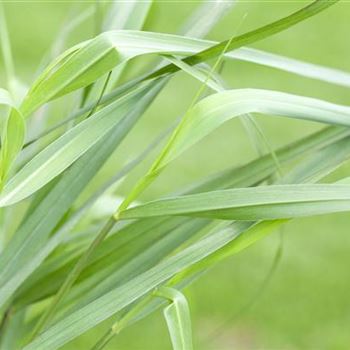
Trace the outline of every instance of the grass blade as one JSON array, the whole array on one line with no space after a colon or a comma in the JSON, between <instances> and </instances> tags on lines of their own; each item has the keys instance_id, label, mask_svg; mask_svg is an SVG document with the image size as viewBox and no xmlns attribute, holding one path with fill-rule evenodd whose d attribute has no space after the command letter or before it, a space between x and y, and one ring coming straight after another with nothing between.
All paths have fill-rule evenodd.
<instances>
[{"instance_id":1,"label":"grass blade","mask_svg":"<svg viewBox=\"0 0 350 350\"><path fill-rule=\"evenodd\" d=\"M159 200L125 210L119 214L119 219L131 219L157 216L172 215L204 217L227 220L264 220L299 217L346 211L350 210L350 186L344 185L329 184L321 185L276 185L218 191L197 194Z\"/></svg>"},{"instance_id":2,"label":"grass blade","mask_svg":"<svg viewBox=\"0 0 350 350\"><path fill-rule=\"evenodd\" d=\"M229 119L252 112L256 112L309 120L332 124L336 124L350 126L350 107L338 105L316 99L279 92L266 90L250 89L238 89L217 93L203 99L187 112L182 122L174 132L167 145L155 163L151 171L157 173L170 162L213 130ZM149 176L153 176L150 172Z\"/></svg>"},{"instance_id":3,"label":"grass blade","mask_svg":"<svg viewBox=\"0 0 350 350\"><path fill-rule=\"evenodd\" d=\"M2 140L0 155L0 188L2 188L5 182L12 165L14 162L23 145L25 134L25 124L22 113L18 109L12 99L9 93L5 89L0 89L0 104L10 108L10 111L5 123L2 134Z\"/></svg>"},{"instance_id":4,"label":"grass blade","mask_svg":"<svg viewBox=\"0 0 350 350\"><path fill-rule=\"evenodd\" d=\"M151 33L123 32L106 32L92 40L81 44L77 47L67 51L75 54L63 54L63 59L56 60L55 70L49 69L34 84L25 99L21 107L23 115L27 116L43 104L53 99L90 84L111 70L116 66L140 55L152 53L165 54L176 54L191 55L191 49L185 43L192 40L174 36ZM247 33L212 46L184 59L187 64L194 65L218 56L227 48L227 52L263 39L282 31L322 11L335 4L338 0L317 0L309 5L287 17ZM175 65L171 64L160 69L145 78L148 79L175 72L180 69Z\"/></svg>"},{"instance_id":5,"label":"grass blade","mask_svg":"<svg viewBox=\"0 0 350 350\"><path fill-rule=\"evenodd\" d=\"M175 289L162 286L156 289L154 295L165 298L171 303L164 310L164 314L168 327L173 347L174 350L189 350L193 349L190 313L187 301L183 294Z\"/></svg>"}]
</instances>

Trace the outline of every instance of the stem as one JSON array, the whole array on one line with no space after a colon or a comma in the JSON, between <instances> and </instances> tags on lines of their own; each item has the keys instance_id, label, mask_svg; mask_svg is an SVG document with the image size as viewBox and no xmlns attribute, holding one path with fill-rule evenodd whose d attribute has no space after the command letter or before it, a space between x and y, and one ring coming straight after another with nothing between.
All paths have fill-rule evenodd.
<instances>
[{"instance_id":1,"label":"stem","mask_svg":"<svg viewBox=\"0 0 350 350\"><path fill-rule=\"evenodd\" d=\"M87 119L96 112L96 111L100 104L105 92L109 82L112 72L113 71L110 71L107 76L103 86L99 97L94 106L88 114L85 119Z\"/></svg>"},{"instance_id":2,"label":"stem","mask_svg":"<svg viewBox=\"0 0 350 350\"><path fill-rule=\"evenodd\" d=\"M97 342L91 349L92 350L102 350L113 338L117 333L118 335L118 330L117 332L113 327L113 325Z\"/></svg>"},{"instance_id":3,"label":"stem","mask_svg":"<svg viewBox=\"0 0 350 350\"><path fill-rule=\"evenodd\" d=\"M97 342L90 350L102 350L112 339L116 335L120 333L120 331L128 325L129 321L133 319L139 313L143 310L153 298L153 294L151 294L146 297L133 308L128 312L118 321L113 324L110 328Z\"/></svg>"},{"instance_id":4,"label":"stem","mask_svg":"<svg viewBox=\"0 0 350 350\"><path fill-rule=\"evenodd\" d=\"M29 341L30 343L51 320L61 300L64 298L83 270L92 254L104 239L111 230L117 221L112 217L111 217L101 229L96 237L93 241L88 248L80 258L74 267L69 274L57 293L53 298L52 302L43 314L36 325L32 334Z\"/></svg>"},{"instance_id":5,"label":"stem","mask_svg":"<svg viewBox=\"0 0 350 350\"><path fill-rule=\"evenodd\" d=\"M1 347L1 343L2 343L1 339L3 338L4 334L6 331L7 326L10 320L12 312L12 309L10 308L8 308L3 315L3 316L0 323L0 349Z\"/></svg>"}]
</instances>

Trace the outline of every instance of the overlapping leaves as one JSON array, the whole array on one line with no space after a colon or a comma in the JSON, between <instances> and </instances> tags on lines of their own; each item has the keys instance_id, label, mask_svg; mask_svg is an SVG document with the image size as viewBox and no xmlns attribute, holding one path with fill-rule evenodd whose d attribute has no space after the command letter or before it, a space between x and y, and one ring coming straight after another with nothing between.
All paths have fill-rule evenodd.
<instances>
[{"instance_id":1,"label":"overlapping leaves","mask_svg":"<svg viewBox=\"0 0 350 350\"><path fill-rule=\"evenodd\" d=\"M349 133L350 108L315 99L273 91L249 89L220 92L207 97L191 107L146 176L142 186L147 187L167 164L229 119L251 112L284 116L344 126L331 127L276 153L282 164L308 152L312 154L276 185L259 187L235 188L256 185L272 176L276 170L270 154L238 169L228 169L186 191L186 195L171 197L127 208L140 192L136 187L116 215L119 220L137 219L129 225L118 227L86 263L87 267L66 299L54 322L24 349L56 349L119 311L132 309L135 302L167 281L185 270L190 275L226 256L245 248L283 223L280 219L350 210L349 184L305 184L283 185L289 183L313 182L332 171L349 157ZM107 32L68 50L50 65L33 85L20 108L12 108L3 139L2 156L6 176L23 143L21 121L47 102L95 82L113 68L120 67L134 57L146 54L171 54L185 58L140 77L113 91L101 100L106 106L59 137L30 161L9 181L0 197L0 206L15 204L40 190L18 230L0 257L1 306L12 301L16 308L26 307L55 293L74 264L87 246L85 238L81 243L67 235L77 221L68 211L98 170L136 122L161 88L166 79L152 80L157 77L166 76L181 69L190 70L191 66L222 54L227 49L226 57L241 59L278 68L341 85L349 86L349 74L241 47L281 31L327 8L337 1L316 1L292 15L256 30L217 44L212 42L165 34L125 31ZM172 293L166 315L175 348L190 348L188 311L178 294ZM150 3L125 5L124 9L136 7L142 16L136 26L141 26L149 10ZM210 219L241 220L233 224L216 222ZM88 225L87 232L93 232L97 226ZM39 293L36 285L38 281L42 287ZM159 304L155 303L149 308L150 312ZM44 261L57 248L56 254ZM113 18L105 24L109 29ZM272 219L276 221L255 222Z\"/></svg>"}]
</instances>

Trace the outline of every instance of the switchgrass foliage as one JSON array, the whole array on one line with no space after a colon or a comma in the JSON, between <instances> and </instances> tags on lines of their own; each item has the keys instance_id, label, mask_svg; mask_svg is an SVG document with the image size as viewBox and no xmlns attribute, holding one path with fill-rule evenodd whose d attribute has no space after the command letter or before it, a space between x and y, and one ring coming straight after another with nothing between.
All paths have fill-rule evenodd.
<instances>
[{"instance_id":1,"label":"switchgrass foliage","mask_svg":"<svg viewBox=\"0 0 350 350\"><path fill-rule=\"evenodd\" d=\"M338 1L317 0L288 16L262 27L219 43L202 39L235 2L205 2L191 15L178 35L142 31L143 25L152 8L152 1L111 3L91 8L67 24L41 64L40 73L26 90L24 98L16 74L3 10L0 19L1 49L7 80L0 90L0 104L6 107L1 136L0 169L2 221L0 267L0 327L1 349L56 350L113 315L112 327L90 349L103 349L116 334L159 308L163 309L174 349L192 349L192 340L189 307L181 290L214 264L246 248L293 218L350 210L350 186L347 178L332 184L317 184L321 179L341 165L350 156L350 108L313 98L266 90L227 88L219 67L224 60L237 59L267 66L342 86L350 87L349 73L245 47L306 20L333 5ZM258 150L265 150L254 160L239 167L229 168L165 198L156 198L150 203L140 203L138 198L172 161L228 120L239 116ZM88 185L124 140L171 78L180 70L201 82L201 87L183 117L159 136L135 158L93 190ZM251 113L271 114L286 118L304 119L330 125L320 131L277 150L272 149ZM166 138L167 142L149 169L135 184L128 195L118 201L113 195L116 183L124 178ZM80 23L95 16L96 36L63 51L64 41ZM73 95L76 107L54 126L46 124L52 100L63 105ZM157 56L158 62L151 68L147 63L140 75L125 81L122 77L134 58L146 55ZM11 233L11 217L22 218L15 232ZM103 213L97 213L95 203L106 203ZM26 135L26 129L32 132L34 127L42 130L33 137ZM214 92L202 98L204 90ZM212 68L205 62L214 59Z\"/></svg>"}]
</instances>

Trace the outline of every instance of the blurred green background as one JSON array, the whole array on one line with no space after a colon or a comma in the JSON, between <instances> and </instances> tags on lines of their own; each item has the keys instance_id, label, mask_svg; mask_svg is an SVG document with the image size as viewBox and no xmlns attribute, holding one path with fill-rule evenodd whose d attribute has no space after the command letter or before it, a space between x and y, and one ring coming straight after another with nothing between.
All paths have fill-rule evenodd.
<instances>
[{"instance_id":1,"label":"blurred green background","mask_svg":"<svg viewBox=\"0 0 350 350\"><path fill-rule=\"evenodd\" d=\"M190 303L196 348L201 350L262 349L350 349L350 302L348 297L350 289L349 267L350 257L349 214L340 214L292 221L286 228L282 260L266 290L255 297L271 265L279 239L277 232L240 254L218 265L185 291ZM350 46L348 41L350 8L350 2L343 1L325 12L276 36L257 43L254 47L308 61L350 71ZM30 84L34 72L73 7L83 9L94 4L89 2L59 1L14 2L5 3L17 74L25 83ZM242 127L237 120L228 123L197 145L169 167L153 187L152 196L164 194L211 173L235 164L242 164L256 156ZM115 172L122 163L140 150L156 135L187 109L199 85L181 72L167 87L121 148L101 171L96 181L105 174ZM227 61L222 74L231 87L255 87L273 89L322 98L337 103L350 104L350 93L347 89L277 71L273 69L235 61ZM284 16L305 5L306 1L251 1L241 0L209 34L210 39L221 40L257 27ZM109 345L108 349L172 349L162 314L159 312L126 330ZM146 30L175 33L185 18L200 2L194 1L156 1L146 24ZM322 127L315 123L262 116L257 117L271 144L276 148ZM64 349L86 349L104 328L103 324L70 344ZM94 29L93 22L86 22L69 41L69 45L91 37ZM141 165L120 188L120 193L124 194L146 167ZM333 177L350 173L350 166L345 164ZM248 308L243 308L253 297L256 301ZM2 66L0 66L1 87L4 85ZM68 111L58 111L58 118L64 116Z\"/></svg>"}]
</instances>

